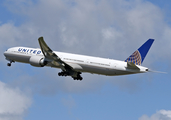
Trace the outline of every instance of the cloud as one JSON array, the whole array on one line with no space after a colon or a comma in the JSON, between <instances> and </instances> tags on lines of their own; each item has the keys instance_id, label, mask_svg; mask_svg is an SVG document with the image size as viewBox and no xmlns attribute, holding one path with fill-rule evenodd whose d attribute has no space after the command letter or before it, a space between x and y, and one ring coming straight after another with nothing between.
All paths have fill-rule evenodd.
<instances>
[{"instance_id":1,"label":"cloud","mask_svg":"<svg viewBox=\"0 0 171 120\"><path fill-rule=\"evenodd\" d=\"M156 6L149 2L145 2L141 0L125 1L126 0L116 1L101 0L99 1L94 0L82 1L78 0L68 1L57 0L57 1L52 0L48 1L43 0L35 3L30 1L28 2L25 0L17 1L13 1L11 5L11 0L8 0L7 4L8 8L12 9L13 8L17 9L17 13L27 17L29 19L23 23L18 27L11 25L10 33L15 33L15 34L10 35L18 44L25 43L25 41L30 41L27 45L31 46L31 42L37 43L37 38L40 36L44 36L49 45L55 50L78 53L82 54L95 55L103 57L106 57L123 59L120 53L114 51L120 50L123 56L128 56L144 42L149 38L153 38L157 39L157 41L161 40L165 36L166 39L169 37L168 34L165 34L165 31L170 32L170 28L166 28L167 24L165 23L163 14L161 10ZM134 50L129 50L130 48L135 46ZM171 41L166 40L166 44ZM17 30L12 30L13 27ZM39 46L37 44L33 46ZM158 45L158 42L155 43ZM96 46L96 49L93 47ZM18 31L17 34L15 32Z\"/></svg>"},{"instance_id":2,"label":"cloud","mask_svg":"<svg viewBox=\"0 0 171 120\"><path fill-rule=\"evenodd\" d=\"M144 62L146 66L151 67L156 63L154 62L162 59L167 60L171 59L169 51L171 48L171 29L165 21L165 17L160 8L152 4L152 3L141 0L96 0L87 0L83 1L79 0L36 0L36 3L31 0L6 0L5 4L9 11L15 15L19 15L19 19L25 20L16 26L15 20L10 20L10 22L0 24L0 52L3 53L8 47L18 46L39 47L37 39L41 36L44 36L46 43L54 50L82 54L115 59L124 60L149 38L155 38L156 40L149 53L149 55ZM0 82L0 97L4 95L0 102L0 118L3 120L9 120L13 118L13 120L21 120L31 104L30 97L18 88L30 88L34 94L53 95L59 92L74 93L97 92L107 83L122 90L131 93L140 89L141 79L148 79L148 77L142 75L138 76L110 77L86 74L83 75L83 81L73 81L71 77L64 78L58 77L57 74L60 70L52 69L48 68L44 70L37 69L31 66L25 66L21 64L15 64L11 75L18 79L12 79L13 86L18 86L13 88L4 83ZM159 111L150 117L144 115L138 120L152 120L153 116L157 118L169 118L168 113L170 111L162 110L165 112ZM75 106L75 102L71 96L70 98L62 99L64 105L69 108L73 108ZM0 61L7 62L1 56ZM16 76L20 72L20 77ZM3 106L6 104L11 106ZM67 104L68 102L72 104Z\"/></svg>"},{"instance_id":3,"label":"cloud","mask_svg":"<svg viewBox=\"0 0 171 120\"><path fill-rule=\"evenodd\" d=\"M26 112L30 106L32 102L30 98L31 97L29 97L23 92L18 88L13 88L2 82L0 82L0 119L3 120L22 120L22 119L24 116Z\"/></svg>"},{"instance_id":4,"label":"cloud","mask_svg":"<svg viewBox=\"0 0 171 120\"><path fill-rule=\"evenodd\" d=\"M141 0L133 0L129 1L125 0L120 1L116 0L112 1L108 0L89 0L85 1L75 0L71 1L67 0L48 0L50 1L43 0L34 2L31 0L27 1L27 0L9 0L5 2L7 7L14 15L16 14L27 19L19 25L17 26L13 22L2 24L0 26L0 30L1 52L2 52L9 47L18 46L39 47L37 40L38 37L43 36L50 47L54 50L75 53L90 55L109 58L124 60L149 38L155 38L156 40L149 54L144 62L150 68L154 63L155 60L164 59L168 60L169 52L164 48L170 49L170 37L171 29L164 20L164 16L161 9L149 2ZM71 82L71 78L66 78L66 81L59 81L65 79L57 77L57 71L54 69L50 72L43 71L48 77L47 72L52 79L48 81L48 84L40 85L42 78L45 82L47 78L43 78L39 77L42 73L36 76L38 78L32 83L36 82L40 87L39 91L45 93L49 86L52 86L48 93L55 91L54 93L59 90L76 92L79 91L94 90L101 88L105 83L102 79L110 79L113 85L123 89L132 89L132 85L135 85L135 90L140 83L133 81L126 81L132 77L109 78L99 76L93 77L87 74L84 80L89 79L86 81L81 83ZM53 79L59 79L58 83ZM94 85L99 82L98 86ZM4 60L3 56L0 60ZM161 48L161 45L166 47ZM155 52L160 48L160 51ZM60 87L55 88L56 85ZM29 69L35 69L34 67ZM112 81L113 78L116 81Z\"/></svg>"},{"instance_id":5,"label":"cloud","mask_svg":"<svg viewBox=\"0 0 171 120\"><path fill-rule=\"evenodd\" d=\"M145 115L141 116L138 120L171 120L171 111L169 110L161 110L159 111L158 111L154 114L149 117L150 116Z\"/></svg>"},{"instance_id":6,"label":"cloud","mask_svg":"<svg viewBox=\"0 0 171 120\"><path fill-rule=\"evenodd\" d=\"M39 36L44 36L46 42L53 50L103 57L115 59L124 60L149 38L154 38L156 39L144 63L147 67L154 67L155 61L163 59L167 61L171 59L169 51L171 48L171 29L166 22L164 14L160 8L147 1L141 0L94 0L36 0L36 3L31 0L6 0L5 4L8 10L15 16L16 15L20 17L16 19L23 22L16 24L16 20L10 20L10 22L2 23L0 21L0 52L3 53L7 48L15 46L40 47L37 40ZM14 86L13 88L6 83L0 82L0 120L22 120L26 113L32 102L31 97L24 91L21 90L28 87L33 94L49 95L53 95L59 92L74 93L78 94L87 93L100 92L103 87L108 84L127 92L132 93L139 90L142 83L142 79L148 80L149 75L140 75L116 77L110 77L95 75L84 73L83 76L84 77L83 81L73 81L71 77L64 78L57 75L60 70L48 68L35 68L30 65L16 64L6 71L11 71L11 75L6 76L3 80L4 82L8 78L12 81L8 82ZM161 110L150 116L144 115L139 118L139 120L169 120L171 119L169 110ZM76 102L72 96L68 96L68 98L61 99L62 104L70 111L76 106ZM0 57L1 63L5 64L4 57ZM0 69L4 72L4 67Z\"/></svg>"}]
</instances>

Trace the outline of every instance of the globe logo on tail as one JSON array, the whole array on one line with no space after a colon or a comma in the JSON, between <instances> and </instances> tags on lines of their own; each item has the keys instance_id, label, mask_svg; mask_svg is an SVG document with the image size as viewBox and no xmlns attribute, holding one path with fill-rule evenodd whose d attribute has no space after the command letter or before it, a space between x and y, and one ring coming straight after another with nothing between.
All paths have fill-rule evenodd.
<instances>
[{"instance_id":1,"label":"globe logo on tail","mask_svg":"<svg viewBox=\"0 0 171 120\"><path fill-rule=\"evenodd\" d=\"M132 55L125 60L125 62L131 62L137 65L141 65L141 61L142 61L140 52L137 50L132 54Z\"/></svg>"},{"instance_id":2,"label":"globe logo on tail","mask_svg":"<svg viewBox=\"0 0 171 120\"><path fill-rule=\"evenodd\" d=\"M150 39L148 40L137 50L130 56L124 61L127 62L131 62L135 64L136 65L141 65L143 62L151 46L154 41L154 39Z\"/></svg>"}]
</instances>

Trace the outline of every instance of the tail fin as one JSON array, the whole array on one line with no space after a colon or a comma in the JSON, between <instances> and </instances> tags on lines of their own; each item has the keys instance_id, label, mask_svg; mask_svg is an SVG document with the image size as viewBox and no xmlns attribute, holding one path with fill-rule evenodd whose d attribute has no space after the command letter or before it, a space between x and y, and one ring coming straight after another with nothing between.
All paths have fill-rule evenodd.
<instances>
[{"instance_id":1,"label":"tail fin","mask_svg":"<svg viewBox=\"0 0 171 120\"><path fill-rule=\"evenodd\" d=\"M143 61L147 54L151 46L154 41L154 39L150 39L148 40L137 50L129 57L124 61L127 62L132 62L137 65L141 65L143 62Z\"/></svg>"}]
</instances>

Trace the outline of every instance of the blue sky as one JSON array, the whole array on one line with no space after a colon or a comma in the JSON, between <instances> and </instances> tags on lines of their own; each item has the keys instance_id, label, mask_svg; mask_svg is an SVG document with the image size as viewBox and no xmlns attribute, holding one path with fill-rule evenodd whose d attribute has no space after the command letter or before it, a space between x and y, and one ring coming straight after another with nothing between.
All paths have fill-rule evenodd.
<instances>
[{"instance_id":1,"label":"blue sky","mask_svg":"<svg viewBox=\"0 0 171 120\"><path fill-rule=\"evenodd\" d=\"M1 69L0 76L0 119L3 120L52 120L56 119L69 120L115 120L171 120L171 107L170 103L171 99L170 94L171 90L170 71L171 64L170 63L171 58L170 54L171 44L171 26L170 9L171 1L153 0L89 0L86 1L75 0L0 0L0 51L3 55L0 58ZM32 67L30 64L14 63L10 68L6 66L7 62L2 53L7 49L14 46L25 46L38 48L39 46L37 39L41 36L44 37L47 43L53 50L115 59L124 60L129 56L149 38L154 38L155 40L143 64L153 70L166 72L168 74L152 73L112 77L98 75L94 75L86 73L83 74L84 81L75 81L68 77L60 77L56 74L61 70L47 67L41 68Z\"/></svg>"}]
</instances>

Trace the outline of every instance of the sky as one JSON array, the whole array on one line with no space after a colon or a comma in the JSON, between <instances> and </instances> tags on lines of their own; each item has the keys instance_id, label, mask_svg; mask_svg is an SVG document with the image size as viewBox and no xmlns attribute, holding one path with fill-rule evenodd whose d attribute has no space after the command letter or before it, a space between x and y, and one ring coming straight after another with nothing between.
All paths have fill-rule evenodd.
<instances>
[{"instance_id":1,"label":"sky","mask_svg":"<svg viewBox=\"0 0 171 120\"><path fill-rule=\"evenodd\" d=\"M167 0L87 0L10 0L0 0L0 50L1 54L0 61L0 120L52 120L56 119L63 120L128 120L171 120L171 86L171 69L171 57L170 53L171 45L171 12L171 1ZM167 72L167 74L157 73L151 73L121 76L106 76L86 73L82 73L83 81L75 81L69 77L59 77L57 73L61 70L49 67L39 68L34 67L29 64L17 63L13 63L11 67L7 67L7 62L2 52L11 47L20 46L39 48L38 39L42 35L52 50L108 58L121 60L125 60L147 40L150 38L156 39L153 44L142 65L152 70Z\"/></svg>"}]
</instances>

